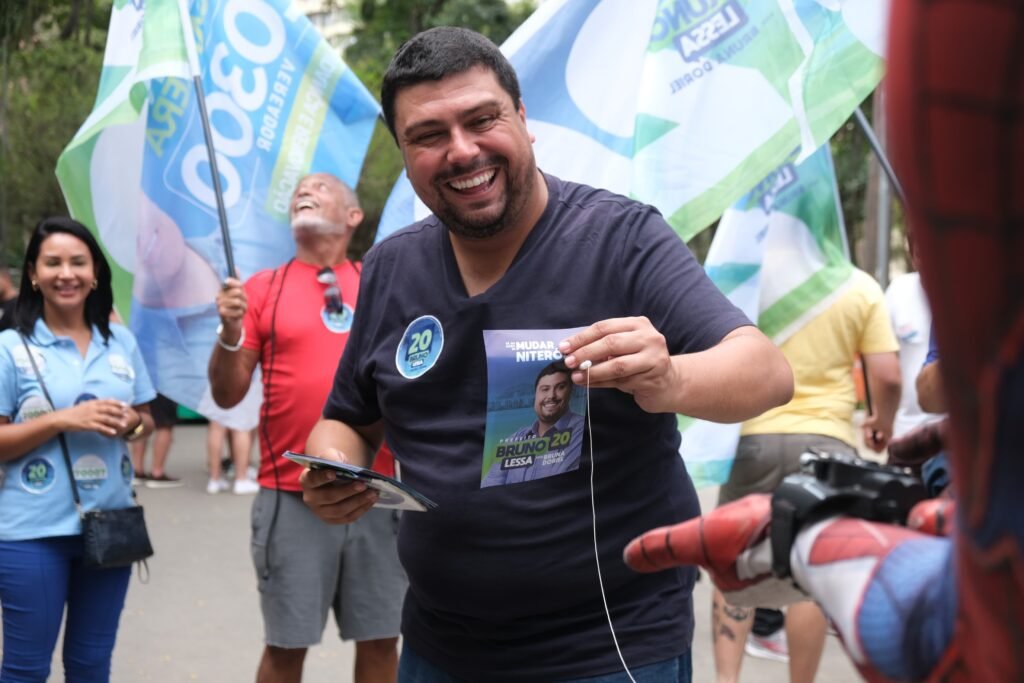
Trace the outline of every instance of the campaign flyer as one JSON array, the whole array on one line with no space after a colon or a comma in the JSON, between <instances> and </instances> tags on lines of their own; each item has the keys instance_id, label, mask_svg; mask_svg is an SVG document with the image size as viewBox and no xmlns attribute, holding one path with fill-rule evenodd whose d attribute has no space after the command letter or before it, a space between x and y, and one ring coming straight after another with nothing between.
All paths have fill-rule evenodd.
<instances>
[{"instance_id":1,"label":"campaign flyer","mask_svg":"<svg viewBox=\"0 0 1024 683\"><path fill-rule=\"evenodd\" d=\"M557 347L559 342L584 328L539 330L484 330L484 337L487 360L488 401L481 478L481 488L531 481L577 470L581 459L585 423L586 401L585 390L574 385Z\"/></svg>"}]
</instances>

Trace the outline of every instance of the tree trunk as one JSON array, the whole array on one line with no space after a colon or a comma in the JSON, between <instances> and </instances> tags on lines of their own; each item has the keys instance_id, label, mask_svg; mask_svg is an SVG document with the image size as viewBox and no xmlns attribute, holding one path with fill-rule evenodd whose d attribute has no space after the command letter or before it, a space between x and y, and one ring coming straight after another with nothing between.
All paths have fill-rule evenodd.
<instances>
[{"instance_id":1,"label":"tree trunk","mask_svg":"<svg viewBox=\"0 0 1024 683\"><path fill-rule=\"evenodd\" d=\"M85 26L84 43L87 47L91 47L91 30L93 21L94 7L94 0L86 0L85 9Z\"/></svg>"},{"instance_id":2,"label":"tree trunk","mask_svg":"<svg viewBox=\"0 0 1024 683\"><path fill-rule=\"evenodd\" d=\"M81 7L82 0L70 0L70 12L68 20L64 27L63 27L59 36L61 40L67 40L78 34L77 33L80 21Z\"/></svg>"}]
</instances>

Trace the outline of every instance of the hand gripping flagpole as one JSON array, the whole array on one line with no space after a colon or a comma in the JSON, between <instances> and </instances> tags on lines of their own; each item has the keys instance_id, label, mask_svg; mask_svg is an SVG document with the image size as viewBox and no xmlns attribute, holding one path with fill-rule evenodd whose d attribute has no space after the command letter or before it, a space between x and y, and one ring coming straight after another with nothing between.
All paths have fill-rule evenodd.
<instances>
[{"instance_id":1,"label":"hand gripping flagpole","mask_svg":"<svg viewBox=\"0 0 1024 683\"><path fill-rule=\"evenodd\" d=\"M216 159L216 152L213 142L212 135L202 82L202 74L199 64L190 13L188 7L188 0L178 0L185 46L201 119L211 173L228 273L230 277L239 277L234 261L226 211L224 204L219 172Z\"/></svg>"}]
</instances>

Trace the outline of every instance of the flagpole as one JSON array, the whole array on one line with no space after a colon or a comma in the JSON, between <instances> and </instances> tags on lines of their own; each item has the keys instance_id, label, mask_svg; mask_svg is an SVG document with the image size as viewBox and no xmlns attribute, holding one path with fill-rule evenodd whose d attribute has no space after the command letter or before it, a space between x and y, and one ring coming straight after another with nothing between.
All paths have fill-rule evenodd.
<instances>
[{"instance_id":1,"label":"flagpole","mask_svg":"<svg viewBox=\"0 0 1024 683\"><path fill-rule=\"evenodd\" d=\"M216 159L216 151L213 144L212 133L205 101L205 97L190 13L187 4L188 0L178 0L185 45L201 120L211 173L228 273L232 277L239 277L234 261L227 217Z\"/></svg>"},{"instance_id":2,"label":"flagpole","mask_svg":"<svg viewBox=\"0 0 1024 683\"><path fill-rule=\"evenodd\" d=\"M854 116L868 142L876 156L890 183L904 206L906 205L906 198L897 176L869 122L859 106L854 111Z\"/></svg>"},{"instance_id":3,"label":"flagpole","mask_svg":"<svg viewBox=\"0 0 1024 683\"><path fill-rule=\"evenodd\" d=\"M875 263L875 278L884 289L889 283L889 273L892 213L891 185L888 181L888 176L881 173L876 173L875 210L875 222L877 233L875 245L876 256ZM883 140L887 139L887 123L885 114L884 89L877 88L873 97L874 107L874 123L879 135Z\"/></svg>"}]
</instances>

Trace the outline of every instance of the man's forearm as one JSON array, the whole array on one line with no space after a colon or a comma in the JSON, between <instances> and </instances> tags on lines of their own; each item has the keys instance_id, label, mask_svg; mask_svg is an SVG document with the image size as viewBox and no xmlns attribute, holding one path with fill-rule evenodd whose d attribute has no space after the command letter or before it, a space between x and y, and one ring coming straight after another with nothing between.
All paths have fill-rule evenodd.
<instances>
[{"instance_id":1,"label":"man's forearm","mask_svg":"<svg viewBox=\"0 0 1024 683\"><path fill-rule=\"evenodd\" d=\"M222 408L230 408L240 403L248 391L251 383L253 370L258 360L258 353L252 349L243 348L233 352L222 348L219 344L214 346L208 366L208 377L214 402Z\"/></svg>"},{"instance_id":2,"label":"man's forearm","mask_svg":"<svg viewBox=\"0 0 1024 683\"><path fill-rule=\"evenodd\" d=\"M875 408L878 414L880 419L890 426L890 431L895 419L897 413L902 392L900 384L884 383L876 392Z\"/></svg>"},{"instance_id":3,"label":"man's forearm","mask_svg":"<svg viewBox=\"0 0 1024 683\"><path fill-rule=\"evenodd\" d=\"M947 410L940 370L940 361L935 361L923 367L917 377L916 384L919 405L924 411L932 413L943 413Z\"/></svg>"},{"instance_id":4,"label":"man's forearm","mask_svg":"<svg viewBox=\"0 0 1024 683\"><path fill-rule=\"evenodd\" d=\"M793 376L789 365L781 351L760 331L752 327L744 327L733 331L714 347L702 352L672 357L679 380L674 411L696 418L725 423L744 421L789 401L793 393Z\"/></svg>"},{"instance_id":5,"label":"man's forearm","mask_svg":"<svg viewBox=\"0 0 1024 683\"><path fill-rule=\"evenodd\" d=\"M900 370L898 354L894 353L883 353L865 354L863 358L866 365L869 385L872 391L873 404L872 408L877 415L881 426L886 426L890 433L897 412L902 391L902 378Z\"/></svg>"},{"instance_id":6,"label":"man's forearm","mask_svg":"<svg viewBox=\"0 0 1024 683\"><path fill-rule=\"evenodd\" d=\"M321 417L312 430L307 440L306 447L306 454L330 458L329 450L333 449L341 452L348 463L363 467L371 467L375 454L383 440L383 428L380 422L364 427L353 427L339 421Z\"/></svg>"}]
</instances>

